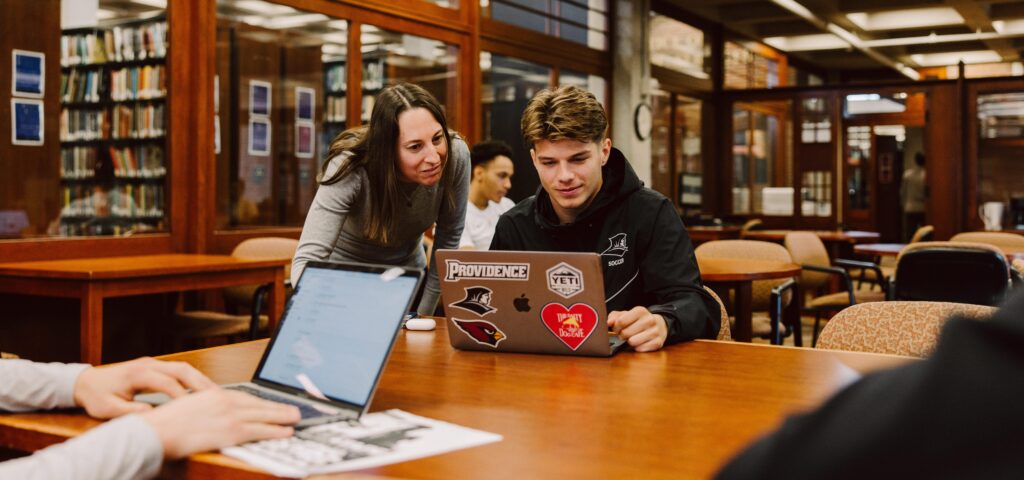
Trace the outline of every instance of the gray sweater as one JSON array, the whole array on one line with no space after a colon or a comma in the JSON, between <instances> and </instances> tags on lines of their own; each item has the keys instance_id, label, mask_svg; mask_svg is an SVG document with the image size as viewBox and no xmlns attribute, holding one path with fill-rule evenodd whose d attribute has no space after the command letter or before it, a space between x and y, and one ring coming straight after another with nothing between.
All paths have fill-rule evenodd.
<instances>
[{"instance_id":1,"label":"gray sweater","mask_svg":"<svg viewBox=\"0 0 1024 480\"><path fill-rule=\"evenodd\" d=\"M0 479L64 479L79 480L134 479L151 478L159 472L163 455L163 448L156 432L139 415L128 415L103 424L63 443L48 447L30 456L0 463ZM1 360L0 365L0 410L15 411L74 407L74 385L78 376L89 365L77 364L45 364L19 360Z\"/></svg>"},{"instance_id":2,"label":"gray sweater","mask_svg":"<svg viewBox=\"0 0 1024 480\"><path fill-rule=\"evenodd\" d=\"M466 143L453 135L448 168L454 168L455 180L455 208L449 208L441 181L430 187L402 182L399 186L407 204L398 210L389 243L384 245L371 241L362 233L366 216L369 184L365 172L360 169L331 185L321 185L318 189L306 218L293 263L291 279L298 279L306 263L311 260L348 261L404 266L421 270L427 266L426 257L422 247L422 234L436 222L433 249L457 249L463 229L470 178L470 154ZM417 308L418 313L428 315L434 312L440 293L436 268L431 265L423 296ZM346 153L331 159L324 177L332 176L349 157Z\"/></svg>"}]
</instances>

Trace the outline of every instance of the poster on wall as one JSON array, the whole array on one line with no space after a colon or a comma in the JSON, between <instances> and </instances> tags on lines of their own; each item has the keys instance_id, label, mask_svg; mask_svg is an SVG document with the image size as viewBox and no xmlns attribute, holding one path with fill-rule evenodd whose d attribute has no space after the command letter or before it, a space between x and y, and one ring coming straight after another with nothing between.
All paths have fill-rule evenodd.
<instances>
[{"instance_id":1,"label":"poster on wall","mask_svg":"<svg viewBox=\"0 0 1024 480\"><path fill-rule=\"evenodd\" d=\"M39 146L44 144L44 117L43 104L42 100L11 99L12 131L11 136L13 145Z\"/></svg>"},{"instance_id":2,"label":"poster on wall","mask_svg":"<svg viewBox=\"0 0 1024 480\"><path fill-rule=\"evenodd\" d=\"M315 108L315 90L307 87L295 87L296 103L296 123L306 121L311 122L314 120Z\"/></svg>"},{"instance_id":3,"label":"poster on wall","mask_svg":"<svg viewBox=\"0 0 1024 480\"><path fill-rule=\"evenodd\" d=\"M265 117L269 116L270 111L272 107L272 102L271 93L272 83L258 80L249 80L249 112L250 116L258 116Z\"/></svg>"},{"instance_id":4,"label":"poster on wall","mask_svg":"<svg viewBox=\"0 0 1024 480\"><path fill-rule=\"evenodd\" d=\"M40 98L44 96L45 53L14 49L12 53L12 95L25 97Z\"/></svg>"},{"instance_id":5,"label":"poster on wall","mask_svg":"<svg viewBox=\"0 0 1024 480\"><path fill-rule=\"evenodd\" d=\"M250 119L249 125L248 148L248 154L254 156L270 156L271 140L270 136L271 126L270 121L266 119L255 119Z\"/></svg>"},{"instance_id":6,"label":"poster on wall","mask_svg":"<svg viewBox=\"0 0 1024 480\"><path fill-rule=\"evenodd\" d=\"M314 155L314 139L315 137L313 124L309 123L296 124L296 145L295 156L298 158L312 158Z\"/></svg>"}]
</instances>

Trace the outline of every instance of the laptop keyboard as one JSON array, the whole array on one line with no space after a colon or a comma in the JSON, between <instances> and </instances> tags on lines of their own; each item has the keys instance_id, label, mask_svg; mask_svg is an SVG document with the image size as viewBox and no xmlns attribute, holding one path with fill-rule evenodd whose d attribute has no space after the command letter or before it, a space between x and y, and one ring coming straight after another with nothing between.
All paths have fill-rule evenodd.
<instances>
[{"instance_id":1,"label":"laptop keyboard","mask_svg":"<svg viewBox=\"0 0 1024 480\"><path fill-rule=\"evenodd\" d=\"M262 399L285 404L296 406L300 411L302 419L315 418L325 416L334 415L328 413L322 412L309 404L298 401L282 395L279 395L263 390L244 385L232 385L225 388L244 392Z\"/></svg>"}]
</instances>

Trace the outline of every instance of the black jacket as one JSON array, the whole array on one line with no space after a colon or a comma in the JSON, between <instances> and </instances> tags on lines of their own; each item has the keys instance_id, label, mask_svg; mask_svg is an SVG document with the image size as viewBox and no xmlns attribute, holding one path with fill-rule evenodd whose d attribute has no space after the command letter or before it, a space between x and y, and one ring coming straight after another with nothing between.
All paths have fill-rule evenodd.
<instances>
[{"instance_id":1,"label":"black jacket","mask_svg":"<svg viewBox=\"0 0 1024 480\"><path fill-rule=\"evenodd\" d=\"M644 186L619 150L613 148L609 158L602 170L603 184L595 199L572 224L560 225L546 192L540 187L537 194L522 201L499 218L490 250L505 250L592 252L601 254L607 311L628 310L636 306L643 306L667 319L669 344L699 338L716 339L720 324L719 305L703 288L691 241L671 202L660 194Z\"/></svg>"},{"instance_id":2,"label":"black jacket","mask_svg":"<svg viewBox=\"0 0 1024 480\"><path fill-rule=\"evenodd\" d=\"M845 479L908 478L995 479L1024 478L1024 413L1021 406L1024 394L1024 292L1018 293L989 321L955 318L944 327L936 351L925 361L868 376L835 395L816 411L789 419L777 431L755 443L717 474L719 479Z\"/></svg>"}]
</instances>

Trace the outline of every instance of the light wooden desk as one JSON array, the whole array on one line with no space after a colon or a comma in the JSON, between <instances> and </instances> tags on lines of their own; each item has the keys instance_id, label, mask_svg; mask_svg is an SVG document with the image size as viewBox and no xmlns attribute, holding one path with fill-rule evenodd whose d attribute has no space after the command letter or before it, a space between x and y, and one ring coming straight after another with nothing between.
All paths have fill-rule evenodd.
<instances>
[{"instance_id":1,"label":"light wooden desk","mask_svg":"<svg viewBox=\"0 0 1024 480\"><path fill-rule=\"evenodd\" d=\"M837 390L860 377L859 372L911 362L908 357L812 350L726 342L698 341L672 346L654 353L623 352L611 358L594 358L456 351L450 347L443 321L436 332L401 332L370 410L397 409L503 435L502 442L360 472L364 475L437 479L470 478L520 479L529 478L707 478L748 442L777 426L785 415L814 407ZM0 444L19 450L35 450L77 434L99 422L75 413L0 414ZM266 344L266 340L173 355L165 358L188 361L220 383L249 379ZM201 454L165 467L168 476L180 478L268 478L265 474L235 460L216 454Z\"/></svg>"},{"instance_id":2,"label":"light wooden desk","mask_svg":"<svg viewBox=\"0 0 1024 480\"><path fill-rule=\"evenodd\" d=\"M732 312L736 319L736 325L731 333L735 341L751 342L752 337L752 281L759 280L788 278L798 276L802 269L800 265L793 263L768 260L756 260L698 257L697 259L701 274L702 281L718 293L719 289L731 289L735 291L734 303ZM728 296L723 293L718 294L724 302L728 302Z\"/></svg>"},{"instance_id":3,"label":"light wooden desk","mask_svg":"<svg viewBox=\"0 0 1024 480\"><path fill-rule=\"evenodd\" d=\"M0 264L0 293L76 298L80 300L80 331L81 361L97 365L102 362L103 314L103 299L114 297L216 288L239 285L272 284L267 305L272 329L280 317L284 301L284 267L288 260L247 259L223 255L165 254L155 255L9 263Z\"/></svg>"}]
</instances>

